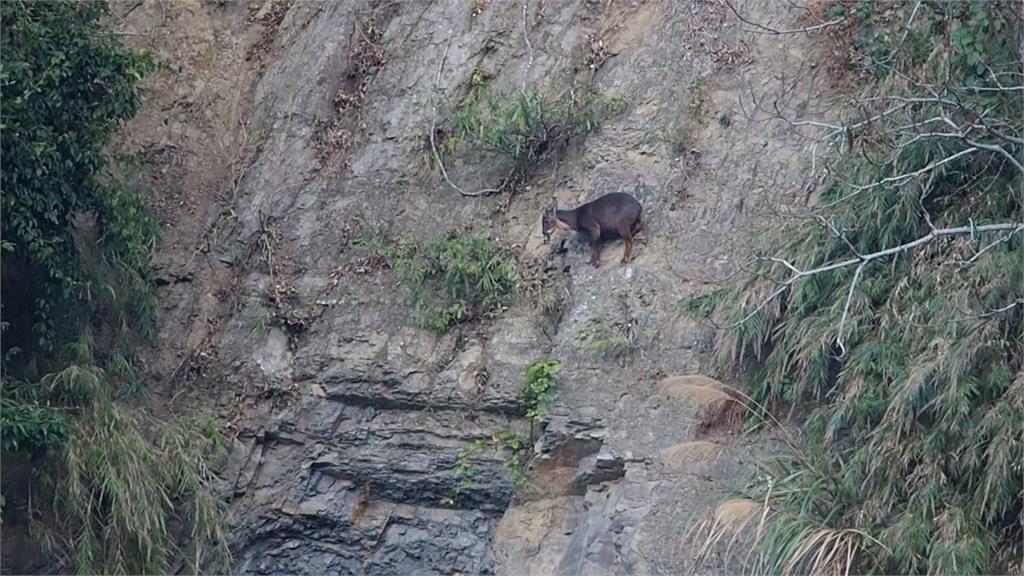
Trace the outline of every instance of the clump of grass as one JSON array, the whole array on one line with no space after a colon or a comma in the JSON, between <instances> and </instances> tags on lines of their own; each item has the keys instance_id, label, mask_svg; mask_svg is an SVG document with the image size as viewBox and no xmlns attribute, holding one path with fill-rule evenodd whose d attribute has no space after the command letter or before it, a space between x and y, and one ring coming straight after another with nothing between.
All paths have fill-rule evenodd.
<instances>
[{"instance_id":1,"label":"clump of grass","mask_svg":"<svg viewBox=\"0 0 1024 576\"><path fill-rule=\"evenodd\" d=\"M727 552L731 551L746 529L761 516L762 508L761 503L745 498L731 498L720 503L715 509L711 517L695 525L695 534L703 534L703 543L697 554L697 560L701 561L727 537L729 538L726 548Z\"/></svg>"},{"instance_id":2,"label":"clump of grass","mask_svg":"<svg viewBox=\"0 0 1024 576\"><path fill-rule=\"evenodd\" d=\"M663 456L666 463L675 466L683 463L698 462L709 462L715 460L722 451L722 447L715 443L703 440L695 440L674 445L665 451Z\"/></svg>"},{"instance_id":3,"label":"clump of grass","mask_svg":"<svg viewBox=\"0 0 1024 576\"><path fill-rule=\"evenodd\" d=\"M270 311L262 302L259 298L254 297L250 297L246 306L245 314L251 319L250 336L254 341L261 341L266 337L269 332L273 317Z\"/></svg>"},{"instance_id":4,"label":"clump of grass","mask_svg":"<svg viewBox=\"0 0 1024 576\"><path fill-rule=\"evenodd\" d=\"M630 311L627 301L622 297L617 313L605 316L597 316L584 322L572 332L572 339L583 352L594 359L612 358L623 361L643 352L640 342L639 323Z\"/></svg>"},{"instance_id":5,"label":"clump of grass","mask_svg":"<svg viewBox=\"0 0 1024 576\"><path fill-rule=\"evenodd\" d=\"M498 246L489 239L480 235L455 236L449 235L426 244L408 240L390 241L371 241L366 244L369 249L385 259L400 281L407 286L411 303L422 326L444 331L459 323L496 314L509 304L519 288L520 278L514 254L509 250Z\"/></svg>"},{"instance_id":6,"label":"clump of grass","mask_svg":"<svg viewBox=\"0 0 1024 576\"><path fill-rule=\"evenodd\" d=\"M189 563L194 573L208 560L224 565L228 559L221 507L210 493L213 475L206 466L208 438L181 423L157 423L112 403L101 403L86 410L64 448L63 471L52 487L55 494L50 518L61 532L75 534L64 547L54 535L45 539L51 550L66 553L83 573L161 573L167 570L172 559L180 558ZM177 517L190 527L193 535L186 550L179 548L178 538L169 525L170 519ZM155 439L150 439L144 429L161 427Z\"/></svg>"},{"instance_id":7,"label":"clump of grass","mask_svg":"<svg viewBox=\"0 0 1024 576\"><path fill-rule=\"evenodd\" d=\"M495 92L480 72L473 75L468 96L458 105L441 107L442 121L437 125L431 143L441 161L464 149L480 150L504 156L511 161L511 169L497 190L513 191L543 162L561 152L571 139L595 131L603 120L626 109L623 99L605 97L590 86L558 91L551 89L531 89L506 92Z\"/></svg>"},{"instance_id":8,"label":"clump of grass","mask_svg":"<svg viewBox=\"0 0 1024 576\"><path fill-rule=\"evenodd\" d=\"M732 389L712 379L699 375L685 375L666 378L659 383L659 390L666 396L691 403L697 407L697 433L703 433L717 427L736 428L742 421L748 406Z\"/></svg>"},{"instance_id":9,"label":"clump of grass","mask_svg":"<svg viewBox=\"0 0 1024 576\"><path fill-rule=\"evenodd\" d=\"M606 318L593 318L586 321L572 332L572 338L587 355L593 358L610 358L621 359L632 355L638 348L636 342L631 339L629 333L624 333L622 325Z\"/></svg>"},{"instance_id":10,"label":"clump of grass","mask_svg":"<svg viewBox=\"0 0 1024 576\"><path fill-rule=\"evenodd\" d=\"M50 396L70 408L78 415L43 480L36 511L34 527L48 551L59 555L83 573L165 573L174 561L181 560L194 572L205 566L225 568L229 560L222 505L213 497L214 476L209 466L226 454L226 443L213 422L180 417L162 421L137 408L129 408L116 401L105 371L95 366L72 365L60 372L47 376L42 382ZM191 530L186 539L172 528L174 520Z\"/></svg>"}]
</instances>

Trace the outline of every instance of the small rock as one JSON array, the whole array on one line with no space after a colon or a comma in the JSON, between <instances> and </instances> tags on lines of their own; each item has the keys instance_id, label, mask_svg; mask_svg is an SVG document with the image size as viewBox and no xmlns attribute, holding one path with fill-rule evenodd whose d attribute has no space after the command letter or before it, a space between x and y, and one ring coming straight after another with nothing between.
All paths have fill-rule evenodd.
<instances>
[{"instance_id":1,"label":"small rock","mask_svg":"<svg viewBox=\"0 0 1024 576\"><path fill-rule=\"evenodd\" d=\"M571 482L571 493L578 495L585 494L588 486L617 480L625 476L625 461L621 458L615 457L604 449L597 454L591 455L582 459Z\"/></svg>"}]
</instances>

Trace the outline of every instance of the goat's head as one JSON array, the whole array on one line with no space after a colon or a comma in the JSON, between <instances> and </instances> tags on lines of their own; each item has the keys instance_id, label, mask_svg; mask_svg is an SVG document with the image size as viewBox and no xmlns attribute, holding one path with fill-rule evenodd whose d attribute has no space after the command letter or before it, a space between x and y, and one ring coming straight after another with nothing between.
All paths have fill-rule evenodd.
<instances>
[{"instance_id":1,"label":"goat's head","mask_svg":"<svg viewBox=\"0 0 1024 576\"><path fill-rule=\"evenodd\" d=\"M542 233L546 241L550 240L550 237L558 225L559 221L557 217L557 199L553 197L545 208L542 215Z\"/></svg>"}]
</instances>

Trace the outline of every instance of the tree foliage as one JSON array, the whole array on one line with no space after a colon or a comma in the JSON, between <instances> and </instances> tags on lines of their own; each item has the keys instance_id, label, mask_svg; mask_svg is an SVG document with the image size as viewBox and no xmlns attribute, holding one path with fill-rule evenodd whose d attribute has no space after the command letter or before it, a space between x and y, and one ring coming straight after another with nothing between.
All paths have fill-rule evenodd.
<instances>
[{"instance_id":1,"label":"tree foliage","mask_svg":"<svg viewBox=\"0 0 1024 576\"><path fill-rule=\"evenodd\" d=\"M102 32L98 23L107 10L105 2L9 2L0 3L0 18L3 22L0 50L0 128L2 132L2 239L14 249L8 258L29 263L30 270L20 281L37 285L38 293L32 305L39 321L36 328L47 344L55 342L48 334L53 319L73 311L73 303L85 296L87 282L74 238L76 217L83 213L96 217L107 255L137 272L143 269L158 232L141 199L129 188L112 184L103 174L108 162L103 150L123 121L133 117L141 103L137 83L153 68L150 57L123 47L112 35Z\"/></svg>"},{"instance_id":2,"label":"tree foliage","mask_svg":"<svg viewBox=\"0 0 1024 576\"><path fill-rule=\"evenodd\" d=\"M159 230L140 190L124 185L111 172L106 149L113 135L140 107L139 81L153 66L147 55L127 49L101 26L107 3L67 1L35 2L12 1L0 3L3 26L0 47L0 129L2 133L2 202L3 302L0 426L3 449L33 454L35 484L30 503L34 530L62 565L82 573L165 573L180 561L195 571L209 562L223 567L227 554L221 503L214 499L212 465L225 448L217 430L206 423L182 417L156 418L140 404L123 401L138 385L139 375L132 359L133 342L153 324L153 297L148 265Z\"/></svg>"},{"instance_id":3,"label":"tree foliage","mask_svg":"<svg viewBox=\"0 0 1024 576\"><path fill-rule=\"evenodd\" d=\"M813 216L762 234L752 276L738 286L711 294L694 304L725 327L717 345L723 367L748 366L754 400L766 409L799 404L807 407L801 452L769 466L751 497L769 506L760 543L766 572L993 573L1021 567L1024 509L1024 225L1022 201L1024 141L1020 14L1002 2L907 2L890 4L847 2L832 7L831 17L848 17L853 35L853 60L866 85L840 125L824 125L827 143L835 152ZM1005 227L984 232L985 224Z\"/></svg>"}]
</instances>

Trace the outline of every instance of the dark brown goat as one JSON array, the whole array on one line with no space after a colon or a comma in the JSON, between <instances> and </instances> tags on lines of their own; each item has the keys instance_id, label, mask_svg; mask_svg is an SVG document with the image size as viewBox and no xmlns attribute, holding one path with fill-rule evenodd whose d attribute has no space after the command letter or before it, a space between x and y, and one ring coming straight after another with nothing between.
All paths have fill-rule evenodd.
<instances>
[{"instance_id":1,"label":"dark brown goat","mask_svg":"<svg viewBox=\"0 0 1024 576\"><path fill-rule=\"evenodd\" d=\"M576 231L587 237L592 249L591 262L594 267L599 266L601 241L622 238L625 242L625 250L621 263L627 263L632 260L633 237L642 226L641 218L642 206L634 197L626 193L610 193L571 210L559 210L554 198L545 210L542 219L542 232L547 240L556 228Z\"/></svg>"}]
</instances>

